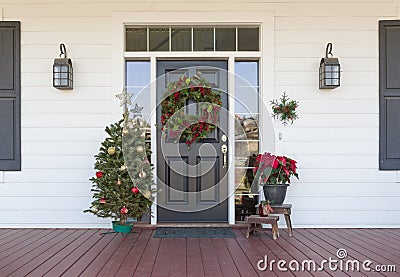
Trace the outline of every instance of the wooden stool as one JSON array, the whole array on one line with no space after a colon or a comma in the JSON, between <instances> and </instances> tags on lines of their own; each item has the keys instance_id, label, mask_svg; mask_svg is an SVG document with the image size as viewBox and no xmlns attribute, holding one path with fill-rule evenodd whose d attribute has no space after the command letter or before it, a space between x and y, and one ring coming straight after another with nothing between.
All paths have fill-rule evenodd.
<instances>
[{"instance_id":1,"label":"wooden stool","mask_svg":"<svg viewBox=\"0 0 400 277\"><path fill-rule=\"evenodd\" d=\"M271 224L272 228L272 232L273 238L275 241L279 236L279 231L278 227L277 222L280 218L277 216L271 216L261 217L256 215L252 215L247 218L248 226L247 233L246 237L249 238L250 234L250 233L254 233L258 230L262 230L262 224Z\"/></svg>"},{"instance_id":2,"label":"wooden stool","mask_svg":"<svg viewBox=\"0 0 400 277\"><path fill-rule=\"evenodd\" d=\"M271 207L273 210L274 211L269 214L283 214L285 218L286 223L289 236L292 236L293 228L292 230L291 217L290 219L292 204L282 204L280 205L271 205Z\"/></svg>"}]
</instances>

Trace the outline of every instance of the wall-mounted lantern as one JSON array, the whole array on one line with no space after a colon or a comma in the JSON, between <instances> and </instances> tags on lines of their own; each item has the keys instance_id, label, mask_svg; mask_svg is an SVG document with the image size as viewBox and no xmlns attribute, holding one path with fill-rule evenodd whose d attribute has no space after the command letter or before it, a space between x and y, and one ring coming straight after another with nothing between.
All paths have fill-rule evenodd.
<instances>
[{"instance_id":1,"label":"wall-mounted lantern","mask_svg":"<svg viewBox=\"0 0 400 277\"><path fill-rule=\"evenodd\" d=\"M338 58L333 58L332 49L332 43L328 43L326 49L326 54L325 58L322 58L320 63L319 72L319 88L322 89L333 89L340 86L340 64Z\"/></svg>"},{"instance_id":2,"label":"wall-mounted lantern","mask_svg":"<svg viewBox=\"0 0 400 277\"><path fill-rule=\"evenodd\" d=\"M58 89L73 89L73 69L71 59L67 58L67 54L65 45L62 42L60 45L60 58L58 58L54 59L53 70L53 87L57 88Z\"/></svg>"}]
</instances>

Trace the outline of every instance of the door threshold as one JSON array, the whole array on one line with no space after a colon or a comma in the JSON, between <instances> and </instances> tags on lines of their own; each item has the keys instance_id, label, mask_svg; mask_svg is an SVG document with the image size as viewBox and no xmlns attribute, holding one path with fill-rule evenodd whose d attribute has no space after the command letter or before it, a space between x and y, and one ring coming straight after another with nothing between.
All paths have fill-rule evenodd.
<instances>
[{"instance_id":1,"label":"door threshold","mask_svg":"<svg viewBox=\"0 0 400 277\"><path fill-rule=\"evenodd\" d=\"M158 227L174 227L176 228L183 227L181 228L188 227L230 227L234 229L243 228L247 228L247 223L245 222L236 222L236 224L222 223L212 223L206 222L202 223L195 223L187 222L189 223L176 222L173 222L169 223L158 223L155 225L139 223L140 224L135 224L136 227L141 228L147 228L154 229Z\"/></svg>"},{"instance_id":2,"label":"door threshold","mask_svg":"<svg viewBox=\"0 0 400 277\"><path fill-rule=\"evenodd\" d=\"M193 222L173 222L169 223L157 223L157 227L230 227L231 225L227 223L221 223L197 222L191 223Z\"/></svg>"}]
</instances>

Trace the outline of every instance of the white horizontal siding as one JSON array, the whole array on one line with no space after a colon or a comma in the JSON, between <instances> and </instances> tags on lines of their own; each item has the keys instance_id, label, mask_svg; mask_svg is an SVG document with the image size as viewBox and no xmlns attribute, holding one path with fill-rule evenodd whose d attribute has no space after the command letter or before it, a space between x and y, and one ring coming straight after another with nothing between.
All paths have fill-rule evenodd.
<instances>
[{"instance_id":1,"label":"white horizontal siding","mask_svg":"<svg viewBox=\"0 0 400 277\"><path fill-rule=\"evenodd\" d=\"M58 128L82 128L103 127L107 124L112 123L108 120L110 120L110 114L105 113L101 114L54 114L50 116L42 114L32 114L23 118L22 123L21 122L23 128L28 128L44 127L51 128L53 127Z\"/></svg>"},{"instance_id":2,"label":"white horizontal siding","mask_svg":"<svg viewBox=\"0 0 400 277\"><path fill-rule=\"evenodd\" d=\"M51 169L81 169L92 170L95 162L93 155L79 155L75 156L59 155L55 155L47 156L40 154L35 155L25 155L22 166L23 169L38 169L42 170Z\"/></svg>"},{"instance_id":3,"label":"white horizontal siding","mask_svg":"<svg viewBox=\"0 0 400 277\"><path fill-rule=\"evenodd\" d=\"M97 152L99 148L100 144L99 142L75 141L76 142L64 141L60 141L54 142L24 142L22 145L22 155L46 155L50 156L57 155L69 155L76 156L89 155Z\"/></svg>"},{"instance_id":4,"label":"white horizontal siding","mask_svg":"<svg viewBox=\"0 0 400 277\"><path fill-rule=\"evenodd\" d=\"M320 57L316 58L312 57L308 58L297 58L288 57L284 58L275 58L275 72L296 72L300 71L307 72L316 72L310 69L318 68L321 59ZM366 72L376 72L378 68L378 57L366 58L346 58L340 57L341 70L344 75L350 72L359 72L357 73ZM311 71L307 71L308 68Z\"/></svg>"},{"instance_id":5,"label":"white horizontal siding","mask_svg":"<svg viewBox=\"0 0 400 277\"><path fill-rule=\"evenodd\" d=\"M312 57L320 60L320 59L325 56L326 43L332 40L322 40L318 43L282 43L276 48L275 57L302 58L308 58ZM378 46L377 41L378 37L376 35L376 44L366 44L336 43L333 41L334 45L333 52L336 57L345 58L369 58L378 56Z\"/></svg>"},{"instance_id":6,"label":"white horizontal siding","mask_svg":"<svg viewBox=\"0 0 400 277\"><path fill-rule=\"evenodd\" d=\"M276 99L284 92L300 102L299 117L295 124L284 127L275 119L276 136L282 132L282 140L277 140L276 151L298 159L300 179L294 181L288 192L288 200L294 204L292 223L298 227L322 226L341 227L358 226L371 227L400 226L400 208L396 204L400 197L400 175L395 172L379 172L378 167L378 131L379 126L378 91L378 19L396 19L398 12L398 0L336 0L291 0L287 1L271 0L236 1L188 0L184 4L167 0L151 1L120 0L116 3L106 0L71 0L66 3L62 0L0 0L4 20L20 20L22 45L22 172L0 172L0 227L109 227L108 221L81 212L89 206L91 198L89 178L94 175L94 158L105 135L104 127L111 123L112 107L116 100L115 94L120 93L112 90L112 12L140 12L191 11L194 4L197 11L241 11L272 11L275 15L275 87L274 94ZM319 90L317 76L320 59L324 56L327 42L333 42L333 52L342 65L342 87L331 91ZM51 87L53 59L59 55L58 47L61 42L65 43L74 68L74 91L60 91ZM268 104L270 99L263 99Z\"/></svg>"},{"instance_id":7,"label":"white horizontal siding","mask_svg":"<svg viewBox=\"0 0 400 277\"><path fill-rule=\"evenodd\" d=\"M55 198L62 197L69 199L71 205L75 197L89 197L92 195L90 190L92 185L86 180L82 180L82 183L76 182L66 182L58 180L54 182L38 182L14 183L10 184L5 192L0 196L5 198L10 197L14 199L14 201L19 197L26 199L26 198L31 197L37 198L40 197L46 197L48 198L57 197ZM12 205L6 209L9 209L14 206ZM42 201L45 203L47 201Z\"/></svg>"},{"instance_id":8,"label":"white horizontal siding","mask_svg":"<svg viewBox=\"0 0 400 277\"><path fill-rule=\"evenodd\" d=\"M57 207L57 211L74 211L81 212L87 208L87 203L92 201L92 196L73 196L73 205L71 205L71 196L58 196L60 197L54 196L49 197L37 196L39 197L29 196L25 197L19 196L16 197L9 196L5 197L0 197L0 211L12 211L16 208L9 209L14 206L13 205L16 200L18 200L18 210L28 211L47 211L49 207ZM63 189L60 185L58 189Z\"/></svg>"},{"instance_id":9,"label":"white horizontal siding","mask_svg":"<svg viewBox=\"0 0 400 277\"><path fill-rule=\"evenodd\" d=\"M52 169L54 168L49 168L45 170L38 168L40 169L26 169L21 172L6 172L4 178L4 182L7 184L12 185L12 183L55 183L59 182L66 183L81 183L86 181L94 175L94 170L89 170L86 168L72 168L60 168ZM65 188L68 189L68 187Z\"/></svg>"},{"instance_id":10,"label":"white horizontal siding","mask_svg":"<svg viewBox=\"0 0 400 277\"><path fill-rule=\"evenodd\" d=\"M98 142L103 139L105 135L104 128L39 128L24 128L22 134L22 142L69 142Z\"/></svg>"},{"instance_id":11,"label":"white horizontal siding","mask_svg":"<svg viewBox=\"0 0 400 277\"><path fill-rule=\"evenodd\" d=\"M377 156L373 154L368 155L366 154L357 155L351 154L345 153L347 154L340 155L336 154L332 155L324 155L318 154L314 155L308 154L296 155L297 160L301 161L300 168L315 169L335 169L339 171L342 169L372 169L377 170L379 167Z\"/></svg>"},{"instance_id":12,"label":"white horizontal siding","mask_svg":"<svg viewBox=\"0 0 400 277\"><path fill-rule=\"evenodd\" d=\"M86 73L107 73L105 72L111 73L111 58L97 59L91 59L70 57L73 59L73 68L75 74ZM52 74L52 66L55 58L45 58L41 59L35 58L26 58L21 65L21 73L41 73Z\"/></svg>"},{"instance_id":13,"label":"white horizontal siding","mask_svg":"<svg viewBox=\"0 0 400 277\"><path fill-rule=\"evenodd\" d=\"M377 92L378 88L377 86L366 86L362 85L355 87L344 86L333 90L319 90L318 85L315 84L307 86L287 86L283 85L279 86L275 86L275 93L277 98L284 90L288 94L290 98L294 98L301 103L303 99L310 100L318 100L329 101L333 99L352 100L377 100L379 96Z\"/></svg>"},{"instance_id":14,"label":"white horizontal siding","mask_svg":"<svg viewBox=\"0 0 400 277\"><path fill-rule=\"evenodd\" d=\"M97 87L111 86L111 80L110 73L106 72L102 73L97 72L91 73L85 73L83 72L78 74L74 74L74 80L73 86L77 88L82 87L90 87L94 89ZM22 87L47 87L49 83L52 84L52 73L22 73L21 76L22 80L21 83Z\"/></svg>"},{"instance_id":15,"label":"white horizontal siding","mask_svg":"<svg viewBox=\"0 0 400 277\"><path fill-rule=\"evenodd\" d=\"M288 197L296 197L296 201L301 202L301 197L307 197L308 201L304 201L305 204L310 201L313 202L310 198L328 198L333 199L350 198L356 201L358 197L368 198L373 200L374 197L378 197L384 199L388 197L400 197L400 186L392 183L384 183L378 182L378 183L350 182L336 183L338 182L330 182L326 181L321 183L293 183L289 188L288 193ZM327 207L323 208L323 204L319 209L334 208L334 207ZM390 191L390 196L385 192Z\"/></svg>"},{"instance_id":16,"label":"white horizontal siding","mask_svg":"<svg viewBox=\"0 0 400 277\"><path fill-rule=\"evenodd\" d=\"M39 99L43 99L43 101L61 101L65 102L84 101L92 101L95 103L98 101L109 101L113 94L110 87L74 87L73 91L61 91L56 89L52 87L47 86L45 87L28 87L22 88L22 96L21 94L22 101L36 101Z\"/></svg>"},{"instance_id":17,"label":"white horizontal siding","mask_svg":"<svg viewBox=\"0 0 400 277\"><path fill-rule=\"evenodd\" d=\"M343 128L366 127L372 127L379 128L379 114L356 114L349 112L344 114L328 114L322 113L317 115L311 114L301 114L298 119L294 125L289 127L296 128L322 128L320 129L329 128L337 128L335 127ZM274 121L278 124L280 122Z\"/></svg>"},{"instance_id":18,"label":"white horizontal siding","mask_svg":"<svg viewBox=\"0 0 400 277\"><path fill-rule=\"evenodd\" d=\"M367 142L378 142L379 134L378 135L379 128L359 128L355 129L343 128L324 128L323 130L314 128L280 128L275 131L282 134L282 142L298 142L302 141L307 142L311 142L322 141L344 143L351 141L355 141L358 142L362 141Z\"/></svg>"}]
</instances>

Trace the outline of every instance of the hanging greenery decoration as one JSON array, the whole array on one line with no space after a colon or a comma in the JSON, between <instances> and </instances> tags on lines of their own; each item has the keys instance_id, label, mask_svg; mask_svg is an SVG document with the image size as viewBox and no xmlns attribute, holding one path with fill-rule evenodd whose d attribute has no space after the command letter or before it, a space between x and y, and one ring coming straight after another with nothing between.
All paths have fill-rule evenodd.
<instances>
[{"instance_id":1,"label":"hanging greenery decoration","mask_svg":"<svg viewBox=\"0 0 400 277\"><path fill-rule=\"evenodd\" d=\"M183 141L189 146L194 142L207 138L208 134L212 132L218 124L219 118L219 113L222 105L221 92L212 88L210 84L202 77L200 72L191 78L184 76L180 77L178 81L168 83L166 92L161 103L162 109L161 121L163 134L176 140L174 142ZM189 112L192 110L196 110L195 112Z\"/></svg>"},{"instance_id":2,"label":"hanging greenery decoration","mask_svg":"<svg viewBox=\"0 0 400 277\"><path fill-rule=\"evenodd\" d=\"M283 125L287 125L289 122L293 125L294 120L298 119L298 115L296 111L296 109L298 106L298 101L294 100L290 100L290 98L286 95L285 91L280 99L276 99L271 101L272 109L272 117L278 119L282 121Z\"/></svg>"}]
</instances>

